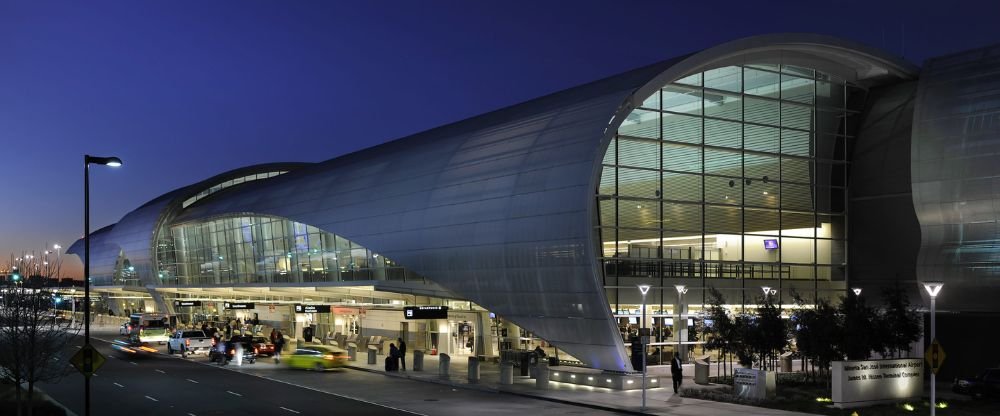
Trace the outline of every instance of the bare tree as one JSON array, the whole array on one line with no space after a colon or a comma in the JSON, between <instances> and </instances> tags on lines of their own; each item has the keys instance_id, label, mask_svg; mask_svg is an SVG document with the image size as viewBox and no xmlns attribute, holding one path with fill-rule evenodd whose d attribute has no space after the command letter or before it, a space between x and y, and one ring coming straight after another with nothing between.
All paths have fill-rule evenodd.
<instances>
[{"instance_id":1,"label":"bare tree","mask_svg":"<svg viewBox=\"0 0 1000 416\"><path fill-rule=\"evenodd\" d=\"M34 388L36 383L57 380L70 372L67 359L68 349L75 337L74 329L59 323L56 318L54 292L28 285L32 277L37 281L45 282L48 276L41 274L47 270L54 270L58 267L49 268L47 263L36 268L33 256L12 257L8 269L17 273L18 279L8 279L0 292L0 344L5 347L0 349L0 378L15 386L15 395L17 403L17 414L22 415L25 409L29 416L33 413ZM20 277L22 272L36 270L38 274L27 274L27 279ZM23 384L27 384L26 394L22 394Z\"/></svg>"}]
</instances>

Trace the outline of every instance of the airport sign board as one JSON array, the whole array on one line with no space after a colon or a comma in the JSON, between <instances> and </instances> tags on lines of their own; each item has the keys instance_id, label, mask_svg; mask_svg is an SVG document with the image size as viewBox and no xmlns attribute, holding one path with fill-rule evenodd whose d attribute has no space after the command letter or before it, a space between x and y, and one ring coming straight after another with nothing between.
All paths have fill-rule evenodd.
<instances>
[{"instance_id":1,"label":"airport sign board","mask_svg":"<svg viewBox=\"0 0 1000 416\"><path fill-rule=\"evenodd\" d=\"M404 308L404 319L444 319L448 318L448 306L409 306Z\"/></svg>"},{"instance_id":2,"label":"airport sign board","mask_svg":"<svg viewBox=\"0 0 1000 416\"><path fill-rule=\"evenodd\" d=\"M202 306L202 301L198 300L175 300L174 302L174 306L177 307L189 307Z\"/></svg>"},{"instance_id":3,"label":"airport sign board","mask_svg":"<svg viewBox=\"0 0 1000 416\"><path fill-rule=\"evenodd\" d=\"M295 313L331 313L331 305L315 305L299 304L295 304L294 309Z\"/></svg>"},{"instance_id":4,"label":"airport sign board","mask_svg":"<svg viewBox=\"0 0 1000 416\"><path fill-rule=\"evenodd\" d=\"M228 302L224 302L224 309L230 309L234 310L241 309L245 310L248 309L255 309L255 303L248 303Z\"/></svg>"}]
</instances>

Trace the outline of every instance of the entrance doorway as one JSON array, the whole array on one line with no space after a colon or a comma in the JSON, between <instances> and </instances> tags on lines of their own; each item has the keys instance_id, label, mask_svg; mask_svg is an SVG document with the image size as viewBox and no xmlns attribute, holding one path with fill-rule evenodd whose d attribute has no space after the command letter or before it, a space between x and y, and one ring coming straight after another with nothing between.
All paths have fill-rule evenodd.
<instances>
[{"instance_id":1,"label":"entrance doorway","mask_svg":"<svg viewBox=\"0 0 1000 416\"><path fill-rule=\"evenodd\" d=\"M474 355L475 347L475 325L468 321L449 321L450 329L452 336L452 346L451 350L454 355L465 356Z\"/></svg>"}]
</instances>

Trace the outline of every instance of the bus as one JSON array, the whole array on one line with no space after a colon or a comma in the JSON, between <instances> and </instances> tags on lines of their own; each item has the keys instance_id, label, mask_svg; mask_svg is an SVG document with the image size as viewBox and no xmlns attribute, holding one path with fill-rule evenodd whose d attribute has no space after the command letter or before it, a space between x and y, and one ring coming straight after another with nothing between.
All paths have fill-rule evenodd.
<instances>
[{"instance_id":1,"label":"bus","mask_svg":"<svg viewBox=\"0 0 1000 416\"><path fill-rule=\"evenodd\" d=\"M170 334L169 321L169 315L161 313L139 313L130 315L130 322L131 330L130 337L139 342L158 342L162 344L167 342Z\"/></svg>"}]
</instances>

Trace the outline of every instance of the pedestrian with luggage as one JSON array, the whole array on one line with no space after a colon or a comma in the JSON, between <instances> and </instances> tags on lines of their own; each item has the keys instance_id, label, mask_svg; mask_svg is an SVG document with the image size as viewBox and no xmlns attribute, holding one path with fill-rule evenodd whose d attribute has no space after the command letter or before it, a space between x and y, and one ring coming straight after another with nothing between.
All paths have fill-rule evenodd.
<instances>
[{"instance_id":1,"label":"pedestrian with luggage","mask_svg":"<svg viewBox=\"0 0 1000 416\"><path fill-rule=\"evenodd\" d=\"M397 371L399 367L398 368L398 364L399 350L394 343L390 343L390 349L386 364L386 371Z\"/></svg>"},{"instance_id":2,"label":"pedestrian with luggage","mask_svg":"<svg viewBox=\"0 0 1000 416\"><path fill-rule=\"evenodd\" d=\"M398 349L399 351L400 367L402 371L406 371L405 357L406 351L406 345L402 338L398 338L399 345Z\"/></svg>"}]
</instances>

